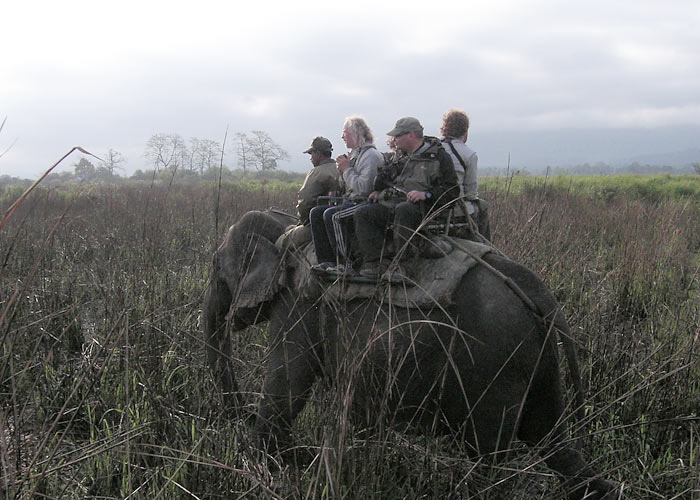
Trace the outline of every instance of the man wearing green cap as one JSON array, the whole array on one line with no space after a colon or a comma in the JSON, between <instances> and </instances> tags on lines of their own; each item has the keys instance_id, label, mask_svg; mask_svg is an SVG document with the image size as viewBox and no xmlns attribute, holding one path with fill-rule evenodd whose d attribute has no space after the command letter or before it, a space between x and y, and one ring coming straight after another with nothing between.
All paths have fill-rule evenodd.
<instances>
[{"instance_id":1,"label":"man wearing green cap","mask_svg":"<svg viewBox=\"0 0 700 500\"><path fill-rule=\"evenodd\" d=\"M405 246L401 258L406 258L416 255L420 237L414 234L425 216L459 197L459 188L454 167L449 155L443 148L439 139L423 135L423 127L416 118L406 117L398 120L392 130L386 134L393 138L397 149L405 153L401 161L393 163L379 171L370 198L376 202L359 207L354 216L357 237L360 242L360 252L363 262L360 274L366 278L380 279L388 267L388 262L382 262L386 230L393 219L397 250Z\"/></svg>"},{"instance_id":2,"label":"man wearing green cap","mask_svg":"<svg viewBox=\"0 0 700 500\"><path fill-rule=\"evenodd\" d=\"M299 225L290 227L278 240L277 245L282 248L291 245L297 247L311 240L311 231L309 223L309 215L312 208L316 206L319 196L328 196L329 192L334 192L340 190L340 175L337 169L336 163L331 157L333 148L331 142L325 137L317 136L312 141L311 145L302 153L309 154L313 167L307 174L298 194L297 210L300 221Z\"/></svg>"},{"instance_id":3,"label":"man wearing green cap","mask_svg":"<svg viewBox=\"0 0 700 500\"><path fill-rule=\"evenodd\" d=\"M297 207L297 211L300 218L300 222L305 225L309 225L309 214L312 208L316 206L318 197L321 196L328 196L329 192L336 191L340 189L340 177L336 163L331 157L333 148L331 142L325 137L318 136L313 139L310 147L303 152L306 154L311 154L310 158L313 168L309 171L299 192Z\"/></svg>"}]
</instances>

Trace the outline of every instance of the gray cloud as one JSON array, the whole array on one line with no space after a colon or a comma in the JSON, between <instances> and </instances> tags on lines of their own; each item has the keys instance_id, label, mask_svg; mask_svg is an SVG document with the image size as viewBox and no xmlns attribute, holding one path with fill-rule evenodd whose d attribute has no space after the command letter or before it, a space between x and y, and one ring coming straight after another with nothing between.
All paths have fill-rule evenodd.
<instances>
[{"instance_id":1,"label":"gray cloud","mask_svg":"<svg viewBox=\"0 0 700 500\"><path fill-rule=\"evenodd\" d=\"M578 5L548 1L471 3L449 3L416 11L397 9L394 3L359 2L350 12L324 2L306 1L293 4L260 3L225 6L204 0L194 10L163 2L126 2L106 13L74 1L46 12L49 19L36 21L25 7L12 5L3 13L9 27L0 37L1 47L13 47L0 70L0 115L9 117L0 139L0 149L18 139L12 150L0 160L0 173L35 177L76 143L101 154L111 147L126 153L129 171L146 167L141 153L151 134L173 131L184 136L222 140L225 132L265 130L293 156L287 168L307 169L309 160L300 152L314 135L328 135L338 152L344 149L340 136L343 118L354 113L365 115L382 147L385 133L400 115L419 116L429 133L437 133L442 113L452 106L467 109L472 119L471 141L485 163L506 163L509 150L530 165L606 160L642 153L646 146L660 152L697 146L692 132L700 126L700 7L690 0L665 5L650 1L594 2Z\"/></svg>"}]
</instances>

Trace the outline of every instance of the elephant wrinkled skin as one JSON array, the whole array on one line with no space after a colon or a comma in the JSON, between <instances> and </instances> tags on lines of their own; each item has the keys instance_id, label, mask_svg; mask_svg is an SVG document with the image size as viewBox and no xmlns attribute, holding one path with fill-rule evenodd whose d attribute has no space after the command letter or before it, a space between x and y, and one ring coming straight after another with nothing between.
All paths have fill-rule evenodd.
<instances>
[{"instance_id":1,"label":"elephant wrinkled skin","mask_svg":"<svg viewBox=\"0 0 700 500\"><path fill-rule=\"evenodd\" d=\"M268 354L263 391L256 420L256 431L265 446L286 446L291 424L303 407L315 380L322 375L346 374L337 384L343 384L352 400L353 417L368 425L377 422L378 415L395 428L421 429L430 433L457 435L477 457L505 451L516 438L540 448L547 464L561 476L570 498L616 498L614 485L597 477L578 451L568 444L562 386L558 362L557 335L571 347L568 326L559 305L545 285L528 269L493 253L484 258L490 265L514 281L547 317L538 319L496 274L480 265L465 272L448 308L417 309L391 307L385 294L381 300L332 301L323 295L307 299L294 288L289 259L284 259L272 244L285 228L284 216L250 211L232 226L215 256L212 280L205 301L205 330L210 365L223 391L238 404L236 380L229 363L229 333L259 321L270 321ZM569 359L573 380L581 386L575 359Z\"/></svg>"}]
</instances>

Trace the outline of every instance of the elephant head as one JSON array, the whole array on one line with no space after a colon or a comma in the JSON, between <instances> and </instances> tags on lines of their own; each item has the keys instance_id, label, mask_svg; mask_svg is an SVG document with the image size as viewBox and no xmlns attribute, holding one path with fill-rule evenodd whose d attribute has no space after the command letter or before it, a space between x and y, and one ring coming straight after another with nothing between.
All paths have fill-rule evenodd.
<instances>
[{"instance_id":1,"label":"elephant head","mask_svg":"<svg viewBox=\"0 0 700 500\"><path fill-rule=\"evenodd\" d=\"M280 253L273 243L295 219L285 213L252 211L247 213L236 223L230 227L223 242L214 254L211 280L206 293L203 314L206 348L210 366L228 405L235 407L238 403L238 388L229 360L230 344L229 325L235 330L239 330L255 322L266 319L265 305L282 287L283 268Z\"/></svg>"},{"instance_id":2,"label":"elephant head","mask_svg":"<svg viewBox=\"0 0 700 500\"><path fill-rule=\"evenodd\" d=\"M246 310L260 306L274 296L282 287L283 269L280 252L275 246L275 241L284 231L287 222L292 220L279 215L275 216L267 212L252 211L247 213L235 224L230 228L223 242L216 251L214 258L214 273L212 279L218 281L218 286L225 285L231 295L227 319L232 319L238 310Z\"/></svg>"}]
</instances>

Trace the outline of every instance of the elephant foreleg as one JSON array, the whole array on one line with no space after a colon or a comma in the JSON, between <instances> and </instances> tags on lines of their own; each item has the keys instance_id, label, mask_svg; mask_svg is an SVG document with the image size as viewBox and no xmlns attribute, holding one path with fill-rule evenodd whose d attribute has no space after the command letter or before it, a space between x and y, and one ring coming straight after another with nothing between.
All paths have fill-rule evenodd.
<instances>
[{"instance_id":1,"label":"elephant foreleg","mask_svg":"<svg viewBox=\"0 0 700 500\"><path fill-rule=\"evenodd\" d=\"M266 373L259 410L256 421L256 432L269 451L285 448L288 444L291 426L294 419L303 408L308 398L319 370L319 363L312 340L318 329L317 319L318 315L314 306L302 307L294 303L292 298L284 294L271 314L270 335L272 342L267 361Z\"/></svg>"},{"instance_id":2,"label":"elephant foreleg","mask_svg":"<svg viewBox=\"0 0 700 500\"><path fill-rule=\"evenodd\" d=\"M263 389L263 394L256 421L256 431L264 446L270 451L285 448L289 443L289 435L293 420L300 413L307 401L315 378L315 372L305 359L306 355L296 346L286 342L278 348L269 361L276 366L268 370Z\"/></svg>"}]
</instances>

